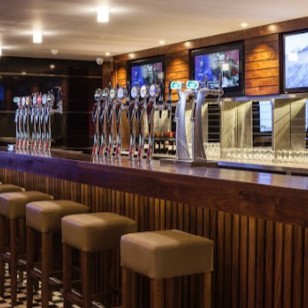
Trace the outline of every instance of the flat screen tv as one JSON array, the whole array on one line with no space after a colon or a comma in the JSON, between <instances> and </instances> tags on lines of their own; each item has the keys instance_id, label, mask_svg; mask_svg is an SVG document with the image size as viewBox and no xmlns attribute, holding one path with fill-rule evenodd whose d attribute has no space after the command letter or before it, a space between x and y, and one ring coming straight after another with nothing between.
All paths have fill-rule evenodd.
<instances>
[{"instance_id":1,"label":"flat screen tv","mask_svg":"<svg viewBox=\"0 0 308 308\"><path fill-rule=\"evenodd\" d=\"M235 43L222 45L209 47L192 51L191 54L191 78L202 82L207 80L208 87L214 89L219 87L220 79L222 77L222 85L224 92L224 96L232 96L243 95L244 91L243 90L244 72L243 67L243 42L237 42Z\"/></svg>"},{"instance_id":2,"label":"flat screen tv","mask_svg":"<svg viewBox=\"0 0 308 308\"><path fill-rule=\"evenodd\" d=\"M260 125L260 132L272 132L272 103L269 99L269 101L259 101L259 105Z\"/></svg>"},{"instance_id":3,"label":"flat screen tv","mask_svg":"<svg viewBox=\"0 0 308 308\"><path fill-rule=\"evenodd\" d=\"M282 55L283 63L282 67L283 85L283 89L284 93L304 92L308 91L308 28L307 30L298 32L287 33L283 34L282 45Z\"/></svg>"},{"instance_id":4,"label":"flat screen tv","mask_svg":"<svg viewBox=\"0 0 308 308\"><path fill-rule=\"evenodd\" d=\"M156 58L151 58L138 60L129 62L128 69L128 73L131 86L137 86L141 87L143 85L149 85L155 83L159 83L162 78L163 80L164 72L164 57L154 57Z\"/></svg>"}]
</instances>

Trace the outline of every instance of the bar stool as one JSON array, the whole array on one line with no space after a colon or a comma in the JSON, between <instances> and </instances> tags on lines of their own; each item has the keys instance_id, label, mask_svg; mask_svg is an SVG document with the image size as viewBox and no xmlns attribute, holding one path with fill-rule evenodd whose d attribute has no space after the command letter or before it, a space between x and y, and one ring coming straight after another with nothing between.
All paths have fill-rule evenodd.
<instances>
[{"instance_id":1,"label":"bar stool","mask_svg":"<svg viewBox=\"0 0 308 308\"><path fill-rule=\"evenodd\" d=\"M163 285L164 279L203 273L204 295L200 307L211 307L211 299L210 295L211 281L211 272L213 269L213 242L208 239L177 230L166 230L162 231L144 232L123 235L121 238L121 244L120 248L121 252L122 282L122 308L136 308L135 287L135 272L150 278L150 308L160 308L164 307L164 289Z\"/></svg>"},{"instance_id":2,"label":"bar stool","mask_svg":"<svg viewBox=\"0 0 308 308\"><path fill-rule=\"evenodd\" d=\"M62 231L63 253L63 287L64 307L71 307L72 304L76 304L84 308L88 308L92 307L93 295L93 287L92 282L94 278L91 273L90 261L90 257L93 253L98 252L111 251L116 248L119 248L121 235L128 233L137 231L137 225L135 221L126 217L113 213L105 212L97 213L74 215L70 215L62 218ZM78 294L72 287L72 247L80 251L81 290L81 294Z\"/></svg>"},{"instance_id":3,"label":"bar stool","mask_svg":"<svg viewBox=\"0 0 308 308\"><path fill-rule=\"evenodd\" d=\"M59 277L62 273L61 269L56 272L54 259L59 259L62 255L62 247L61 242L59 243L60 247L56 247L53 251L53 243L56 241L57 235L61 233L61 218L67 215L74 214L79 214L88 212L89 208L82 204L68 200L56 200L54 201L39 201L28 203L26 206L27 243L27 308L32 307L33 301L33 295L34 279L41 280L41 296L42 298L41 307L45 308L49 307L49 296L51 293L51 286L61 286L62 282L62 277ZM39 265L34 264L36 248L40 248L41 254ZM38 233L41 238L41 247L37 247L35 244L35 234ZM39 270L38 266L42 267Z\"/></svg>"},{"instance_id":4,"label":"bar stool","mask_svg":"<svg viewBox=\"0 0 308 308\"><path fill-rule=\"evenodd\" d=\"M0 184L0 193L13 192L25 191L26 190L22 187L16 185L8 184Z\"/></svg>"},{"instance_id":5,"label":"bar stool","mask_svg":"<svg viewBox=\"0 0 308 308\"><path fill-rule=\"evenodd\" d=\"M18 265L25 265L25 261L22 261L22 257L25 258L25 218L26 204L32 201L45 200L49 200L53 198L52 196L38 191L27 191L23 192L9 192L0 194L0 293L3 297L4 291L5 263L9 263L11 282L11 304L16 306L17 296L17 275ZM6 228L8 225L8 231Z\"/></svg>"}]
</instances>

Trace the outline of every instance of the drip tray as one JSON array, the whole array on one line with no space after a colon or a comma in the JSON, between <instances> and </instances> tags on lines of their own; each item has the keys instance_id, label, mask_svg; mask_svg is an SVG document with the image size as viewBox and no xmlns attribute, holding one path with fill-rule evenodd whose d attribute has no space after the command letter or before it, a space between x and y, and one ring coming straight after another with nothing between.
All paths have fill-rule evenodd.
<instances>
[{"instance_id":1,"label":"drip tray","mask_svg":"<svg viewBox=\"0 0 308 308\"><path fill-rule=\"evenodd\" d=\"M218 167L218 163L217 161L205 160L200 160L196 161L190 160L179 160L172 158L161 158L160 161L160 165L169 165L186 166L197 167L201 166L208 167Z\"/></svg>"}]
</instances>

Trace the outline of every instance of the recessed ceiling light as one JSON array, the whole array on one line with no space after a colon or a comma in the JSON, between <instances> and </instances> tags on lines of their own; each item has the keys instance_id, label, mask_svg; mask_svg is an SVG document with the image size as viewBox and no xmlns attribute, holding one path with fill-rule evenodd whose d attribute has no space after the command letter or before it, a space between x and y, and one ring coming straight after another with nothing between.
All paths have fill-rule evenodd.
<instances>
[{"instance_id":1,"label":"recessed ceiling light","mask_svg":"<svg viewBox=\"0 0 308 308\"><path fill-rule=\"evenodd\" d=\"M112 54L110 52L106 52L105 54L106 56L110 56Z\"/></svg>"},{"instance_id":2,"label":"recessed ceiling light","mask_svg":"<svg viewBox=\"0 0 308 308\"><path fill-rule=\"evenodd\" d=\"M42 31L40 30L34 30L33 33L33 43L38 44L42 43Z\"/></svg>"},{"instance_id":3,"label":"recessed ceiling light","mask_svg":"<svg viewBox=\"0 0 308 308\"><path fill-rule=\"evenodd\" d=\"M191 46L191 42L190 41L186 41L184 44L184 45L186 48L190 48Z\"/></svg>"},{"instance_id":4,"label":"recessed ceiling light","mask_svg":"<svg viewBox=\"0 0 308 308\"><path fill-rule=\"evenodd\" d=\"M53 55L57 55L59 51L58 49L51 49L51 54Z\"/></svg>"},{"instance_id":5,"label":"recessed ceiling light","mask_svg":"<svg viewBox=\"0 0 308 308\"><path fill-rule=\"evenodd\" d=\"M248 27L248 23L246 22L242 22L241 25L242 28L247 28Z\"/></svg>"},{"instance_id":6,"label":"recessed ceiling light","mask_svg":"<svg viewBox=\"0 0 308 308\"><path fill-rule=\"evenodd\" d=\"M134 57L135 59L135 54L134 53L130 53L129 56L129 58L133 59Z\"/></svg>"},{"instance_id":7,"label":"recessed ceiling light","mask_svg":"<svg viewBox=\"0 0 308 308\"><path fill-rule=\"evenodd\" d=\"M273 24L269 25L269 30L275 32L273 31L277 31L277 25L276 24Z\"/></svg>"},{"instance_id":8,"label":"recessed ceiling light","mask_svg":"<svg viewBox=\"0 0 308 308\"><path fill-rule=\"evenodd\" d=\"M165 43L165 41L164 40L160 40L159 43L160 45L164 45Z\"/></svg>"},{"instance_id":9,"label":"recessed ceiling light","mask_svg":"<svg viewBox=\"0 0 308 308\"><path fill-rule=\"evenodd\" d=\"M54 70L55 68L55 64L50 64L50 66L49 66L51 70Z\"/></svg>"},{"instance_id":10,"label":"recessed ceiling light","mask_svg":"<svg viewBox=\"0 0 308 308\"><path fill-rule=\"evenodd\" d=\"M103 6L105 7L99 7L97 11L97 22L102 23L108 23L109 21L109 15L110 11L109 7Z\"/></svg>"}]
</instances>

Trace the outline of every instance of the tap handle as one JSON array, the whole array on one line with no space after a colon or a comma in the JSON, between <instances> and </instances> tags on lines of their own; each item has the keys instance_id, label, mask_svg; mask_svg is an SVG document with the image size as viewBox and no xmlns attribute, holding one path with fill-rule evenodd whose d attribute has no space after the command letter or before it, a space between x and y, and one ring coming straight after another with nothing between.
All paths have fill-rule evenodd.
<instances>
[{"instance_id":1,"label":"tap handle","mask_svg":"<svg viewBox=\"0 0 308 308\"><path fill-rule=\"evenodd\" d=\"M168 118L170 118L171 112L172 100L172 96L171 81L169 81L168 87L168 91L167 106L168 114Z\"/></svg>"},{"instance_id":2,"label":"tap handle","mask_svg":"<svg viewBox=\"0 0 308 308\"><path fill-rule=\"evenodd\" d=\"M126 86L126 105L129 105L131 98L131 90L130 83L131 82L127 81Z\"/></svg>"},{"instance_id":3,"label":"tap handle","mask_svg":"<svg viewBox=\"0 0 308 308\"><path fill-rule=\"evenodd\" d=\"M164 80L162 79L159 84L159 97L158 99L159 103L163 103L164 99L165 86L164 85Z\"/></svg>"},{"instance_id":4,"label":"tap handle","mask_svg":"<svg viewBox=\"0 0 308 308\"><path fill-rule=\"evenodd\" d=\"M190 121L193 122L195 121L196 105L197 103L196 104L196 100L194 100L193 103L192 108Z\"/></svg>"}]
</instances>

